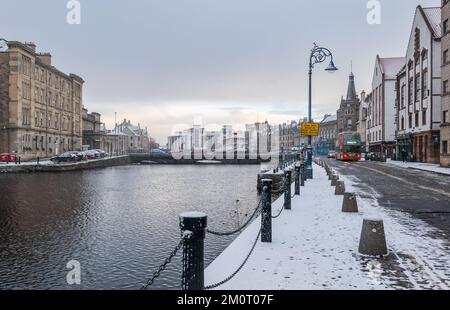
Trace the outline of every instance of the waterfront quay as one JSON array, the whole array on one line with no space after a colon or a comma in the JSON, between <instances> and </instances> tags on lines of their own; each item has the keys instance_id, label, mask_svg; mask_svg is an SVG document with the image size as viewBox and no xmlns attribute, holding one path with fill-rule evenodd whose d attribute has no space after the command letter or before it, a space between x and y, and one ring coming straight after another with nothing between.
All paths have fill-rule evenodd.
<instances>
[{"instance_id":1,"label":"waterfront quay","mask_svg":"<svg viewBox=\"0 0 450 310\"><path fill-rule=\"evenodd\" d=\"M450 289L450 275L447 267L449 262L450 250L447 239L439 234L439 230L423 221L386 207L378 201L377 193L360 189L354 177L329 168L331 175L337 176L337 187L344 186L344 191L354 194L357 200L358 211L349 213L343 211L345 196L338 194L339 190L332 186L326 171L318 165L314 165L314 179L309 179L301 190L300 195L292 196L291 209L284 209L285 202L283 197L272 203L271 242L260 242L258 233L264 231L259 217L235 239L233 243L205 269L205 287L218 283L223 283L216 288L223 290L233 290L336 289ZM368 221L381 221L384 225L384 235L388 251L382 255L364 255L360 253L365 229L364 224ZM294 193L294 185L290 191Z\"/></svg>"},{"instance_id":2,"label":"waterfront quay","mask_svg":"<svg viewBox=\"0 0 450 310\"><path fill-rule=\"evenodd\" d=\"M132 154L105 158L86 161L66 163L59 164L51 162L50 160L41 160L39 163L35 161L27 162L23 162L19 164L9 163L0 163L0 173L26 173L49 172L60 172L77 171L95 169L134 164L145 165L232 165L256 165L270 161L270 159L252 159L248 157L242 158L236 158L216 159L210 160L203 157L202 159L189 158L175 159L169 155L165 156L155 156L145 153Z\"/></svg>"}]
</instances>

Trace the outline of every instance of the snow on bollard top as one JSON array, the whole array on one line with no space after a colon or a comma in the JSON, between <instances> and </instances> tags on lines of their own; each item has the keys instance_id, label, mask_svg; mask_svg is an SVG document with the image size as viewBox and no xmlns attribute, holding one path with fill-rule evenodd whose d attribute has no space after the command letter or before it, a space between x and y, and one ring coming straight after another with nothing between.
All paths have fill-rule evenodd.
<instances>
[{"instance_id":1,"label":"snow on bollard top","mask_svg":"<svg viewBox=\"0 0 450 310\"><path fill-rule=\"evenodd\" d=\"M273 180L271 179L262 179L261 182L273 182Z\"/></svg>"},{"instance_id":2,"label":"snow on bollard top","mask_svg":"<svg viewBox=\"0 0 450 310\"><path fill-rule=\"evenodd\" d=\"M180 214L180 218L203 218L208 216L205 213L196 211L191 211L189 212L185 212Z\"/></svg>"},{"instance_id":3,"label":"snow on bollard top","mask_svg":"<svg viewBox=\"0 0 450 310\"><path fill-rule=\"evenodd\" d=\"M364 217L364 220L376 222L381 222L384 220L380 217L376 216L366 216L368 217Z\"/></svg>"}]
</instances>

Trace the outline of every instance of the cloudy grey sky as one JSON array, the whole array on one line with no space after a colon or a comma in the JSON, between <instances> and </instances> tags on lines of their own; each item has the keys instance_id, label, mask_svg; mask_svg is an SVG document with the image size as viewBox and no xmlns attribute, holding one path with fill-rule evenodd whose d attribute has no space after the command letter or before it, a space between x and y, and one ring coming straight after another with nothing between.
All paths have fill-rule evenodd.
<instances>
[{"instance_id":1,"label":"cloudy grey sky","mask_svg":"<svg viewBox=\"0 0 450 310\"><path fill-rule=\"evenodd\" d=\"M153 136L163 143L175 124L192 124L195 118L206 124L241 124L255 121L259 113L260 120L281 122L307 115L307 85L308 55L314 41L333 50L340 71L332 76L324 72L325 64L317 67L314 74L314 116L319 117L325 113L335 113L341 97L345 95L351 60L358 90L369 89L375 56L404 56L416 5L439 6L441 0L380 0L382 7L382 25L369 25L366 20L367 0L131 0L82 0L81 25L66 24L67 0L0 0L0 36L9 40L32 41L38 45L38 50L52 52L54 65L63 71L77 73L86 80L84 103L89 110L100 112L110 128L114 123L114 114L149 127Z\"/></svg>"}]
</instances>

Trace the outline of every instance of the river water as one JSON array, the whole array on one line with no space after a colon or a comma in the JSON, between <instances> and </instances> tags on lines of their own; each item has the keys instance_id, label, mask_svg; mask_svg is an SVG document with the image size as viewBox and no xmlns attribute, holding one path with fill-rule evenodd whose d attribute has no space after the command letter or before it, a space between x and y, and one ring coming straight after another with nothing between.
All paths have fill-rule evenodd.
<instances>
[{"instance_id":1,"label":"river water","mask_svg":"<svg viewBox=\"0 0 450 310\"><path fill-rule=\"evenodd\" d=\"M0 174L0 289L139 289L178 243L180 234L178 215L185 211L202 211L208 214L208 228L221 231L234 229L250 215L257 205L256 179L260 166L125 166L96 170L55 174L48 173L28 174ZM181 265L180 253L150 289L180 289ZM206 266L225 249L234 237L218 237L207 235L205 243L205 262ZM69 270L66 265L71 260L79 260L81 267L81 285L68 285L66 279Z\"/></svg>"}]
</instances>

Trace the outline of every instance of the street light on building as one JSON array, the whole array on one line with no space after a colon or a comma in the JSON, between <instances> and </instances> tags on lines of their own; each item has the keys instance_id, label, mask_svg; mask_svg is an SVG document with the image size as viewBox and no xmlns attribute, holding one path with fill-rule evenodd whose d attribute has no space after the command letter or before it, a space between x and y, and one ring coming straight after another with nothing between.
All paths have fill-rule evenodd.
<instances>
[{"instance_id":1,"label":"street light on building","mask_svg":"<svg viewBox=\"0 0 450 310\"><path fill-rule=\"evenodd\" d=\"M333 60L333 56L330 50L326 48L317 46L314 42L314 46L311 51L309 65L309 96L308 113L308 117L309 123L312 123L312 74L314 66L317 64L325 62L330 57L330 62L328 66L325 70L326 72L333 73L339 70L335 65ZM312 159L312 136L308 136L307 159L307 176L310 180L313 178Z\"/></svg>"}]
</instances>

